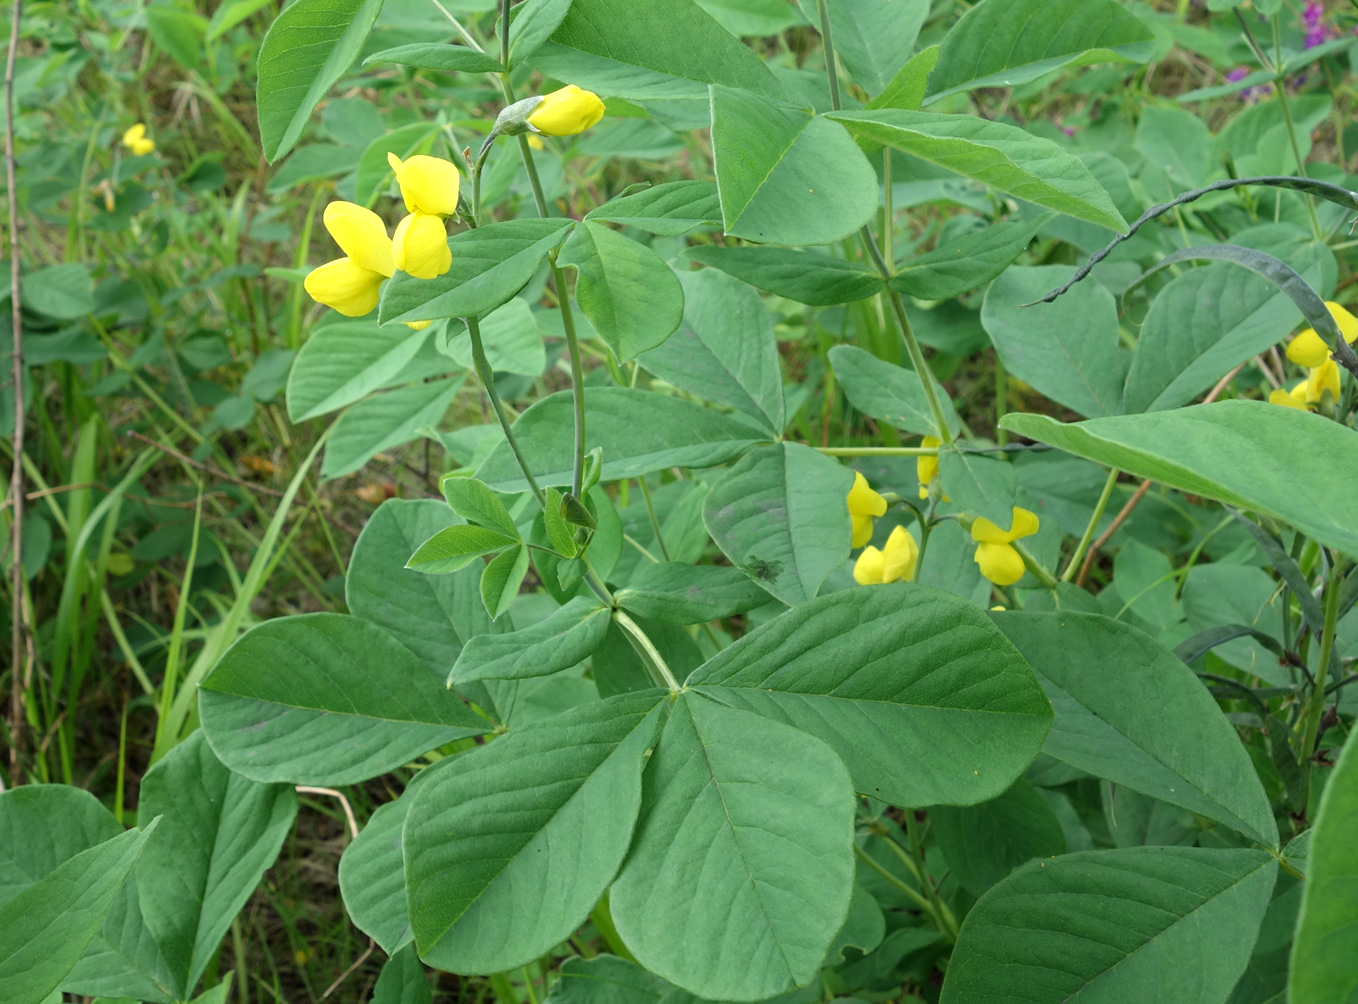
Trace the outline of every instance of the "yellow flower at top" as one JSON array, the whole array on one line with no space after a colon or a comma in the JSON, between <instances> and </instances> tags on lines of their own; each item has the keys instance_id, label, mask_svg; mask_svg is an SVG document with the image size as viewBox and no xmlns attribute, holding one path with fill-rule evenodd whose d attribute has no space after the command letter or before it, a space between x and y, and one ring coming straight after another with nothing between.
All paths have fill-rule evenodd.
<instances>
[{"instance_id":1,"label":"yellow flower at top","mask_svg":"<svg viewBox=\"0 0 1358 1004\"><path fill-rule=\"evenodd\" d=\"M1330 358L1330 349L1313 329L1307 328L1302 331L1288 344L1286 352L1288 359L1298 365L1312 369L1321 367ZM1358 340L1358 318L1338 303L1326 301L1326 306L1345 340L1351 344Z\"/></svg>"},{"instance_id":2,"label":"yellow flower at top","mask_svg":"<svg viewBox=\"0 0 1358 1004\"><path fill-rule=\"evenodd\" d=\"M1000 586L1012 585L1023 577L1025 570L1023 558L1013 546L1013 542L1037 533L1039 528L1039 518L1031 511L1015 506L1012 510L1011 529L1003 530L985 517L977 518L971 527L971 536L978 545L974 558L985 578Z\"/></svg>"},{"instance_id":3,"label":"yellow flower at top","mask_svg":"<svg viewBox=\"0 0 1358 1004\"><path fill-rule=\"evenodd\" d=\"M577 134L593 127L604 115L605 107L598 95L571 84L544 96L527 117L526 122L532 131L552 136L565 136Z\"/></svg>"},{"instance_id":4,"label":"yellow flower at top","mask_svg":"<svg viewBox=\"0 0 1358 1004\"><path fill-rule=\"evenodd\" d=\"M918 556L918 546L913 536L903 526L897 526L890 534L884 548L880 550L873 546L866 547L857 559L853 571L854 579L861 585L881 584L914 578Z\"/></svg>"},{"instance_id":5,"label":"yellow flower at top","mask_svg":"<svg viewBox=\"0 0 1358 1004\"><path fill-rule=\"evenodd\" d=\"M125 131L122 137L122 145L129 149L135 156L142 156L152 153L155 149L155 143L146 136L147 129L143 123L137 123Z\"/></svg>"},{"instance_id":6,"label":"yellow flower at top","mask_svg":"<svg viewBox=\"0 0 1358 1004\"><path fill-rule=\"evenodd\" d=\"M393 153L387 153L388 162L395 174L407 211L412 214L422 213L434 216L446 217L455 215L459 198L460 174L454 164L447 160L425 155L417 155L403 160Z\"/></svg>"},{"instance_id":7,"label":"yellow flower at top","mask_svg":"<svg viewBox=\"0 0 1358 1004\"><path fill-rule=\"evenodd\" d=\"M847 504L852 523L851 547L856 548L861 547L871 540L873 532L873 518L883 516L888 508L884 497L872 489L864 476L856 471L854 483L847 497Z\"/></svg>"}]
</instances>

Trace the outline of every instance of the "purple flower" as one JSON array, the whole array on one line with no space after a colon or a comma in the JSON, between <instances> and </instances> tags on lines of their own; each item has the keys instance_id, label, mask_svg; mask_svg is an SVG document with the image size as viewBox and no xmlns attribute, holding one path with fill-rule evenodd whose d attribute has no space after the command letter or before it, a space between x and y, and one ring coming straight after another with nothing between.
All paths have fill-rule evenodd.
<instances>
[{"instance_id":1,"label":"purple flower","mask_svg":"<svg viewBox=\"0 0 1358 1004\"><path fill-rule=\"evenodd\" d=\"M1325 13L1324 4L1319 0L1307 0L1303 12L1303 23L1306 29L1305 46L1308 50L1322 44L1337 34L1332 27L1324 23Z\"/></svg>"},{"instance_id":2,"label":"purple flower","mask_svg":"<svg viewBox=\"0 0 1358 1004\"><path fill-rule=\"evenodd\" d=\"M1230 83L1235 83L1245 78L1250 72L1248 68L1242 66L1234 69L1227 74L1226 80Z\"/></svg>"}]
</instances>

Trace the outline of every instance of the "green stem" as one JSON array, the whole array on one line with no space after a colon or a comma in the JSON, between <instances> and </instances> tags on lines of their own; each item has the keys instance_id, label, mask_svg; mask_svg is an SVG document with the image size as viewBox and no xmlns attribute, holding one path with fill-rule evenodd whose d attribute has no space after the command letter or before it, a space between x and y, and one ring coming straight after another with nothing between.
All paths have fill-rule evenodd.
<instances>
[{"instance_id":1,"label":"green stem","mask_svg":"<svg viewBox=\"0 0 1358 1004\"><path fill-rule=\"evenodd\" d=\"M1285 84L1285 78L1281 77L1274 83L1289 140L1297 167L1298 174L1303 178L1308 177L1303 157L1300 150ZM1274 71L1281 75L1283 67L1280 38L1279 19L1275 14L1270 20L1273 34L1274 50ZM1308 194L1303 194L1315 238L1319 243L1324 241L1313 197Z\"/></svg>"},{"instance_id":2,"label":"green stem","mask_svg":"<svg viewBox=\"0 0 1358 1004\"><path fill-rule=\"evenodd\" d=\"M1059 583L1053 575L1040 565L1024 545L1016 541L1011 544L1023 560L1026 567L1046 588L1055 589Z\"/></svg>"},{"instance_id":3,"label":"green stem","mask_svg":"<svg viewBox=\"0 0 1358 1004\"><path fill-rule=\"evenodd\" d=\"M644 631L623 610L615 609L613 615L617 623L626 632L644 661L648 662L648 668L658 677L656 682L669 688L672 692L677 693L682 689L671 672L666 662Z\"/></svg>"},{"instance_id":4,"label":"green stem","mask_svg":"<svg viewBox=\"0 0 1358 1004\"><path fill-rule=\"evenodd\" d=\"M501 65L507 74L509 68L509 45L510 19L509 15L511 0L500 0L500 59Z\"/></svg>"},{"instance_id":5,"label":"green stem","mask_svg":"<svg viewBox=\"0 0 1358 1004\"><path fill-rule=\"evenodd\" d=\"M600 899L591 913L590 918L613 954L626 960L635 962L635 958L622 940L612 919L607 892L604 897Z\"/></svg>"},{"instance_id":6,"label":"green stem","mask_svg":"<svg viewBox=\"0 0 1358 1004\"><path fill-rule=\"evenodd\" d=\"M1324 623L1315 679L1305 714L1301 748L1302 757L1308 764L1315 751L1325 700L1325 695L1334 648L1340 594L1342 590L1346 560L1338 557L1332 566L1325 587Z\"/></svg>"},{"instance_id":7,"label":"green stem","mask_svg":"<svg viewBox=\"0 0 1358 1004\"><path fill-rule=\"evenodd\" d=\"M490 976L490 982L495 998L502 1004L519 1004L518 997L508 976L504 973L500 973Z\"/></svg>"},{"instance_id":8,"label":"green stem","mask_svg":"<svg viewBox=\"0 0 1358 1004\"><path fill-rule=\"evenodd\" d=\"M508 444L534 497L542 508L546 508L545 497L531 472L518 443L509 420L494 384L493 372L485 355L477 318L468 316L465 320L470 338L475 369L505 435Z\"/></svg>"},{"instance_id":9,"label":"green stem","mask_svg":"<svg viewBox=\"0 0 1358 1004\"><path fill-rule=\"evenodd\" d=\"M959 932L958 924L952 912L939 894L937 888L928 876L927 863L923 847L923 841L914 809L904 809L907 833L911 848L911 852L917 863L917 868L921 875L921 882L934 906L937 915L943 922L945 928L955 940Z\"/></svg>"},{"instance_id":10,"label":"green stem","mask_svg":"<svg viewBox=\"0 0 1358 1004\"><path fill-rule=\"evenodd\" d=\"M586 423L582 363L578 336L563 273L557 264L553 253L549 258L550 268L562 318L572 379L574 423L574 449L572 483L572 493L577 499L581 497L585 458L585 437Z\"/></svg>"},{"instance_id":11,"label":"green stem","mask_svg":"<svg viewBox=\"0 0 1358 1004\"><path fill-rule=\"evenodd\" d=\"M828 9L826 0L817 0L817 7L823 44L823 48L832 106L835 111L841 110L842 106L836 61L836 55L832 35Z\"/></svg>"},{"instance_id":12,"label":"green stem","mask_svg":"<svg viewBox=\"0 0 1358 1004\"><path fill-rule=\"evenodd\" d=\"M910 900L933 921L935 927L956 941L956 934L948 929L929 899L881 865L855 843L854 852L857 857L887 882Z\"/></svg>"},{"instance_id":13,"label":"green stem","mask_svg":"<svg viewBox=\"0 0 1358 1004\"><path fill-rule=\"evenodd\" d=\"M1007 372L997 350L995 356L994 388L996 416L996 441L998 445L1003 446L1009 442L1009 433L1002 426L1002 421L1007 411Z\"/></svg>"},{"instance_id":14,"label":"green stem","mask_svg":"<svg viewBox=\"0 0 1358 1004\"><path fill-rule=\"evenodd\" d=\"M1071 582L1092 541L1098 525L1105 511L1120 472L1115 468L1110 471L1101 495L1096 504L1093 514L1075 551L1072 555L1061 577L1060 582Z\"/></svg>"},{"instance_id":15,"label":"green stem","mask_svg":"<svg viewBox=\"0 0 1358 1004\"><path fill-rule=\"evenodd\" d=\"M665 561L670 561L671 557L664 539L650 492L644 477L637 479L653 532L655 536L662 556Z\"/></svg>"}]
</instances>

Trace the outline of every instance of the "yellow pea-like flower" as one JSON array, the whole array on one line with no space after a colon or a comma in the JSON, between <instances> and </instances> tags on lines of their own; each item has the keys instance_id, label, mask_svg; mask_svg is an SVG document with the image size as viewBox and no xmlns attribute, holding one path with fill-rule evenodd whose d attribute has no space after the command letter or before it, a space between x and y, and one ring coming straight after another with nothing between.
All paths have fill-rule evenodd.
<instances>
[{"instance_id":1,"label":"yellow pea-like flower","mask_svg":"<svg viewBox=\"0 0 1358 1004\"><path fill-rule=\"evenodd\" d=\"M864 476L856 471L854 483L847 497L847 506L852 522L851 546L856 548L868 543L871 539L873 531L873 518L883 516L888 508L884 497L872 489Z\"/></svg>"},{"instance_id":2,"label":"yellow pea-like flower","mask_svg":"<svg viewBox=\"0 0 1358 1004\"><path fill-rule=\"evenodd\" d=\"M141 156L149 154L155 150L155 143L146 136L147 129L143 123L137 123L125 131L121 141L123 146L129 149L135 156Z\"/></svg>"},{"instance_id":3,"label":"yellow pea-like flower","mask_svg":"<svg viewBox=\"0 0 1358 1004\"><path fill-rule=\"evenodd\" d=\"M853 574L856 581L863 585L880 584L913 579L918 558L918 546L914 538L904 527L899 526L893 529L883 549L870 546L864 549L855 564Z\"/></svg>"},{"instance_id":4,"label":"yellow pea-like flower","mask_svg":"<svg viewBox=\"0 0 1358 1004\"><path fill-rule=\"evenodd\" d=\"M920 499L927 499L929 495L929 486L939 474L939 460L937 455L918 456L916 460L917 477L920 483L919 494ZM942 445L939 438L931 436L925 436L921 443L921 447L936 449Z\"/></svg>"},{"instance_id":5,"label":"yellow pea-like flower","mask_svg":"<svg viewBox=\"0 0 1358 1004\"><path fill-rule=\"evenodd\" d=\"M303 286L312 298L346 316L357 317L366 315L377 306L381 284L387 277L381 273L362 267L349 258L345 257L323 264L308 274Z\"/></svg>"},{"instance_id":6,"label":"yellow pea-like flower","mask_svg":"<svg viewBox=\"0 0 1358 1004\"><path fill-rule=\"evenodd\" d=\"M392 243L395 266L418 279L431 279L446 273L451 266L452 258L443 221L440 217L420 212L416 212L404 218L397 226Z\"/></svg>"},{"instance_id":7,"label":"yellow pea-like flower","mask_svg":"<svg viewBox=\"0 0 1358 1004\"><path fill-rule=\"evenodd\" d=\"M1327 358L1322 365L1312 369L1306 384L1305 400L1308 404L1321 402L1325 391L1329 392L1335 400L1339 399L1341 387L1340 372L1338 364L1332 359Z\"/></svg>"},{"instance_id":8,"label":"yellow pea-like flower","mask_svg":"<svg viewBox=\"0 0 1358 1004\"><path fill-rule=\"evenodd\" d=\"M1300 332L1287 346L1286 353L1288 359L1297 364L1311 369L1321 367L1330 356L1330 348L1320 336L1310 327ZM1345 341L1351 344L1358 340L1358 318L1344 307L1336 302L1326 301L1326 306Z\"/></svg>"},{"instance_id":9,"label":"yellow pea-like flower","mask_svg":"<svg viewBox=\"0 0 1358 1004\"><path fill-rule=\"evenodd\" d=\"M604 115L605 107L598 95L571 84L544 96L527 117L526 122L533 131L552 136L565 136L577 134L594 126Z\"/></svg>"},{"instance_id":10,"label":"yellow pea-like flower","mask_svg":"<svg viewBox=\"0 0 1358 1004\"><path fill-rule=\"evenodd\" d=\"M1040 523L1036 513L1016 506L1012 508L1011 527L1007 530L1001 530L995 523L984 517L977 518L972 525L971 536L979 544L973 557L986 579L1000 586L1012 585L1023 577L1025 567L1022 557L1012 545L1014 541L1037 533Z\"/></svg>"},{"instance_id":11,"label":"yellow pea-like flower","mask_svg":"<svg viewBox=\"0 0 1358 1004\"><path fill-rule=\"evenodd\" d=\"M345 255L313 270L304 281L304 289L317 301L347 316L364 316L377 306L381 283L394 272L391 240L380 217L363 207L348 202L334 202L327 205L323 217L325 227Z\"/></svg>"},{"instance_id":12,"label":"yellow pea-like flower","mask_svg":"<svg viewBox=\"0 0 1358 1004\"><path fill-rule=\"evenodd\" d=\"M1304 380L1297 383L1291 390L1275 389L1269 395L1269 403L1304 411L1308 410L1306 406L1306 390L1308 381Z\"/></svg>"},{"instance_id":13,"label":"yellow pea-like flower","mask_svg":"<svg viewBox=\"0 0 1358 1004\"><path fill-rule=\"evenodd\" d=\"M404 161L393 153L388 153L388 161L394 172L408 213L447 217L455 214L459 197L460 173L450 161L426 155L416 155Z\"/></svg>"}]
</instances>

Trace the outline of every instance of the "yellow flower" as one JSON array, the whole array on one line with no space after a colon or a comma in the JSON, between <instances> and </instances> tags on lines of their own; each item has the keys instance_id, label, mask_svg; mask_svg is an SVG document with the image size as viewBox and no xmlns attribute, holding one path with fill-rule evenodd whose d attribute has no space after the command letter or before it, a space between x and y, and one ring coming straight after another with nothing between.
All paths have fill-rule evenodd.
<instances>
[{"instance_id":1,"label":"yellow flower","mask_svg":"<svg viewBox=\"0 0 1358 1004\"><path fill-rule=\"evenodd\" d=\"M527 137L527 142L530 148L536 151L540 151L545 149L545 145L541 138L538 135L530 133Z\"/></svg>"},{"instance_id":2,"label":"yellow flower","mask_svg":"<svg viewBox=\"0 0 1358 1004\"><path fill-rule=\"evenodd\" d=\"M349 202L331 202L325 209L323 219L325 227L345 255L316 268L306 277L304 288L317 301L347 316L364 316L376 307L382 282L394 273L392 244L382 220L372 211Z\"/></svg>"},{"instance_id":3,"label":"yellow flower","mask_svg":"<svg viewBox=\"0 0 1358 1004\"><path fill-rule=\"evenodd\" d=\"M929 486L939 474L939 461L937 455L918 456L916 461L917 477L920 483L919 494L919 499L927 499L929 495ZM925 436L921 443L921 447L936 449L942 445L939 438L931 436ZM944 501L948 500L946 495L942 495Z\"/></svg>"},{"instance_id":4,"label":"yellow flower","mask_svg":"<svg viewBox=\"0 0 1358 1004\"><path fill-rule=\"evenodd\" d=\"M1340 372L1338 364L1332 359L1327 358L1322 365L1311 369L1309 378L1306 383L1305 400L1308 404L1319 403L1322 399L1325 392L1329 391L1334 399L1338 400L1340 393Z\"/></svg>"},{"instance_id":5,"label":"yellow flower","mask_svg":"<svg viewBox=\"0 0 1358 1004\"><path fill-rule=\"evenodd\" d=\"M1307 328L1298 334L1287 346L1286 352L1287 358L1298 365L1313 369L1321 367L1330 357L1330 349L1324 341L1313 329ZM1358 318L1338 303L1327 301L1326 306L1345 340L1351 344L1358 340Z\"/></svg>"},{"instance_id":6,"label":"yellow flower","mask_svg":"<svg viewBox=\"0 0 1358 1004\"><path fill-rule=\"evenodd\" d=\"M1306 389L1308 381L1304 380L1297 383L1290 391L1282 389L1276 389L1271 392L1268 401L1272 404L1293 408L1299 410L1306 411Z\"/></svg>"},{"instance_id":7,"label":"yellow flower","mask_svg":"<svg viewBox=\"0 0 1358 1004\"><path fill-rule=\"evenodd\" d=\"M595 94L572 84L544 96L527 118L527 123L533 131L552 136L564 136L577 134L594 126L604 116L605 106L601 99Z\"/></svg>"},{"instance_id":8,"label":"yellow flower","mask_svg":"<svg viewBox=\"0 0 1358 1004\"><path fill-rule=\"evenodd\" d=\"M422 279L431 279L446 273L451 266L452 258L443 221L440 217L420 212L416 212L404 218L397 226L392 243L395 266L413 276Z\"/></svg>"},{"instance_id":9,"label":"yellow flower","mask_svg":"<svg viewBox=\"0 0 1358 1004\"><path fill-rule=\"evenodd\" d=\"M1022 557L1012 545L1014 541L1035 534L1039 528L1039 518L1031 511L1015 506L1012 510L1011 529L1003 530L985 517L977 518L972 526L971 536L979 544L973 560L980 566L983 576L997 585L1007 586L1017 582L1023 577L1025 567Z\"/></svg>"},{"instance_id":10,"label":"yellow flower","mask_svg":"<svg viewBox=\"0 0 1358 1004\"><path fill-rule=\"evenodd\" d=\"M149 154L155 150L155 143L146 136L146 126L142 123L137 123L124 132L121 143L137 156L141 156Z\"/></svg>"},{"instance_id":11,"label":"yellow flower","mask_svg":"<svg viewBox=\"0 0 1358 1004\"><path fill-rule=\"evenodd\" d=\"M855 472L854 483L847 497L847 506L852 522L852 531L851 546L856 548L868 543L871 539L873 531L873 518L883 516L888 508L885 498L871 488L865 477L859 472Z\"/></svg>"},{"instance_id":12,"label":"yellow flower","mask_svg":"<svg viewBox=\"0 0 1358 1004\"><path fill-rule=\"evenodd\" d=\"M425 155L417 155L403 161L395 153L388 153L387 159L395 174L408 212L447 217L455 214L459 197L460 175L456 167L449 161Z\"/></svg>"},{"instance_id":13,"label":"yellow flower","mask_svg":"<svg viewBox=\"0 0 1358 1004\"><path fill-rule=\"evenodd\" d=\"M883 550L872 546L866 547L856 561L853 572L855 580L861 585L880 584L913 579L918 557L918 546L913 536L903 527L898 526L892 530Z\"/></svg>"}]
</instances>

